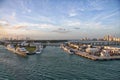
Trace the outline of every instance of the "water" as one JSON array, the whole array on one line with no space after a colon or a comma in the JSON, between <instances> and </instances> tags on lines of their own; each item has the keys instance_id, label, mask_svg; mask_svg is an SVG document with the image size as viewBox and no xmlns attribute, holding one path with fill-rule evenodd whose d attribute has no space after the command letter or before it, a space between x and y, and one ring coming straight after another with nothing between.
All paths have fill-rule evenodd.
<instances>
[{"instance_id":1,"label":"water","mask_svg":"<svg viewBox=\"0 0 120 80\"><path fill-rule=\"evenodd\" d=\"M31 55L26 58L19 56L11 52L6 50L4 47L0 46L0 80L120 80L120 62L119 60L105 61L94 61L75 55L70 55L61 50L59 47L55 47L47 46L44 50L42 54L36 55Z\"/></svg>"}]
</instances>

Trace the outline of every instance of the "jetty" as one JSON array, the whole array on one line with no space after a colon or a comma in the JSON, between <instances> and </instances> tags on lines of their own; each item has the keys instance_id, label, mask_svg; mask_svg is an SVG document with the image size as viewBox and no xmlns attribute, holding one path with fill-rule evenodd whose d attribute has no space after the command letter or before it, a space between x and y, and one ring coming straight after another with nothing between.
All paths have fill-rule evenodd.
<instances>
[{"instance_id":1,"label":"jetty","mask_svg":"<svg viewBox=\"0 0 120 80\"><path fill-rule=\"evenodd\" d=\"M61 46L60 46L63 50L68 52L69 51L71 50L69 49L73 49L74 53L74 54L87 58L95 61L98 60L120 60L120 48L107 46L98 46L84 45L79 46L75 44L64 43L66 44L61 44Z\"/></svg>"},{"instance_id":2,"label":"jetty","mask_svg":"<svg viewBox=\"0 0 120 80\"><path fill-rule=\"evenodd\" d=\"M75 54L89 59L97 61L95 60L120 60L120 56L109 56L107 57L103 56L105 57L99 56L97 56L91 55L85 52L84 52L79 51L75 52Z\"/></svg>"},{"instance_id":3,"label":"jetty","mask_svg":"<svg viewBox=\"0 0 120 80\"><path fill-rule=\"evenodd\" d=\"M21 56L26 57L27 57L27 54L23 52L15 51L15 53Z\"/></svg>"}]
</instances>

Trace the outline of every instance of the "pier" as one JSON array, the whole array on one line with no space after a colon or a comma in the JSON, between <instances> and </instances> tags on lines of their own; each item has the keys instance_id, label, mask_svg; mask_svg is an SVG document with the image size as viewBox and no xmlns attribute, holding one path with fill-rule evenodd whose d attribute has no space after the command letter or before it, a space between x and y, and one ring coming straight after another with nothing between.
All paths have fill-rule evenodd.
<instances>
[{"instance_id":1,"label":"pier","mask_svg":"<svg viewBox=\"0 0 120 80\"><path fill-rule=\"evenodd\" d=\"M120 49L115 47L107 47L102 50L98 48L101 47L99 46L98 46L95 48L93 48L94 50L93 52L89 50L90 51L86 50L89 48L90 49L89 47L85 49L81 50L79 45L79 47L73 47L74 45L73 43L72 46L68 43L69 44L61 44L61 48L66 51L69 51L70 49L74 49L74 54L87 58L95 61L97 60L101 60L99 61L104 60L120 60L120 53ZM117 50L118 51L119 51L118 53L117 51L117 54L115 53L110 54L112 53L106 53L108 52L104 53L102 52L103 50L105 51L109 50L108 51L112 50L110 51L115 50L113 52ZM80 47L84 47L86 46L82 46ZM96 49L96 51L95 53L95 49ZM98 52L97 50L98 49Z\"/></svg>"},{"instance_id":2,"label":"pier","mask_svg":"<svg viewBox=\"0 0 120 80\"><path fill-rule=\"evenodd\" d=\"M75 52L75 54L89 59L97 61L95 60L120 60L120 56L114 56L104 57L100 57L92 55L89 55L89 54L85 52L84 52L79 51Z\"/></svg>"}]
</instances>

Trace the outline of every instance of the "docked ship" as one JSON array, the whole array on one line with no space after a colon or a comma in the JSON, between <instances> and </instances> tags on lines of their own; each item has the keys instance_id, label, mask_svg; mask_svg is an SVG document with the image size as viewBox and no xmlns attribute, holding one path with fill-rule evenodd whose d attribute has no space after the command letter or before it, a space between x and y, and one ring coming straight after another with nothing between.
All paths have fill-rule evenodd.
<instances>
[{"instance_id":1,"label":"docked ship","mask_svg":"<svg viewBox=\"0 0 120 80\"><path fill-rule=\"evenodd\" d=\"M15 49L14 45L10 44L8 45L7 45L6 49L8 49L10 51L15 52Z\"/></svg>"},{"instance_id":2,"label":"docked ship","mask_svg":"<svg viewBox=\"0 0 120 80\"><path fill-rule=\"evenodd\" d=\"M36 45L36 50L34 51L36 54L40 54L43 50L43 46L41 45Z\"/></svg>"},{"instance_id":3,"label":"docked ship","mask_svg":"<svg viewBox=\"0 0 120 80\"><path fill-rule=\"evenodd\" d=\"M62 44L60 47L61 48L65 51L69 53L70 54L74 54L74 50L69 47Z\"/></svg>"},{"instance_id":4,"label":"docked ship","mask_svg":"<svg viewBox=\"0 0 120 80\"><path fill-rule=\"evenodd\" d=\"M70 54L74 54L76 52L72 49L68 49L68 53Z\"/></svg>"},{"instance_id":5,"label":"docked ship","mask_svg":"<svg viewBox=\"0 0 120 80\"><path fill-rule=\"evenodd\" d=\"M28 56L26 55L30 52L28 51L23 47L17 47L15 53L16 53L22 56Z\"/></svg>"}]
</instances>

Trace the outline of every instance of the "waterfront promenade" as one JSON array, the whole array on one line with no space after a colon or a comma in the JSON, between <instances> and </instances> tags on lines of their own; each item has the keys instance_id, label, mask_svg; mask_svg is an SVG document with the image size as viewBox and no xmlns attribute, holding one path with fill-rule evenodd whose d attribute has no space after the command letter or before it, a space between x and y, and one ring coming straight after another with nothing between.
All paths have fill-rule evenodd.
<instances>
[{"instance_id":1,"label":"waterfront promenade","mask_svg":"<svg viewBox=\"0 0 120 80\"><path fill-rule=\"evenodd\" d=\"M114 56L104 57L100 57L92 55L89 55L89 54L85 52L78 51L74 53L76 54L83 57L93 60L120 60L120 56Z\"/></svg>"},{"instance_id":2,"label":"waterfront promenade","mask_svg":"<svg viewBox=\"0 0 120 80\"><path fill-rule=\"evenodd\" d=\"M120 48L115 47L103 46L93 46L93 48L89 46L91 46L92 45L80 44L81 45L72 42L72 43L61 44L61 48L67 52L68 53L70 53L71 50L74 51L74 54L87 58L93 60L119 60L120 58Z\"/></svg>"}]
</instances>

